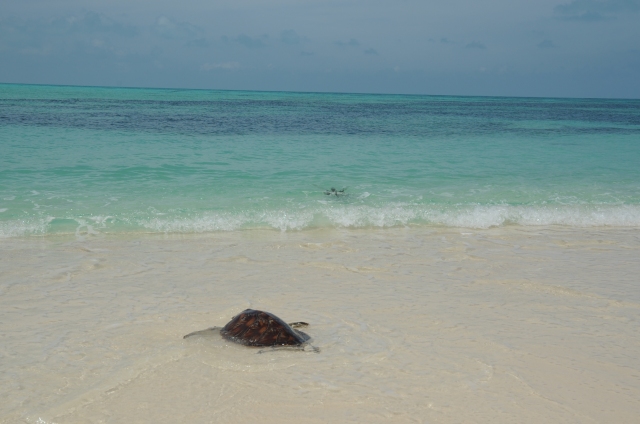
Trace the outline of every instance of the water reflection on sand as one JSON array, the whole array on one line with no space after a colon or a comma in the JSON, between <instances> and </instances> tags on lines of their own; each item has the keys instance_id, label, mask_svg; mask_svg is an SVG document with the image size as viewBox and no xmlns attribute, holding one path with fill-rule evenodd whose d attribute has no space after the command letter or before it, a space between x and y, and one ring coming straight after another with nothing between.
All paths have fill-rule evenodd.
<instances>
[{"instance_id":1,"label":"water reflection on sand","mask_svg":"<svg viewBox=\"0 0 640 424\"><path fill-rule=\"evenodd\" d=\"M506 227L480 231L445 229L331 230L298 232L252 231L192 236L151 236L9 239L0 243L0 399L0 422L31 422L190 423L266 421L324 422L328 421L419 422L633 422L640 414L640 340L637 319L640 309L639 260L640 234L639 230ZM254 350L213 337L181 339L195 329L224 325L232 316L248 307L271 311L286 321L304 321L321 354L293 351L256 355Z\"/></svg>"}]
</instances>

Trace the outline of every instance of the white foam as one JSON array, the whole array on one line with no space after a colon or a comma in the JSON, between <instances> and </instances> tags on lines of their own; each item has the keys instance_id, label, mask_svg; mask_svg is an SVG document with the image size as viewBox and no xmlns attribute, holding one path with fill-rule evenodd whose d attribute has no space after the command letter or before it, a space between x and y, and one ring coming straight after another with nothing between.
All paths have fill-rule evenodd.
<instances>
[{"instance_id":1,"label":"white foam","mask_svg":"<svg viewBox=\"0 0 640 424\"><path fill-rule=\"evenodd\" d=\"M156 218L140 221L139 224L146 228L161 232L192 232L197 233L215 231L231 231L244 228L269 227L283 231L292 230L301 230L308 227L314 217L312 212L304 210L299 211L274 210L276 211L264 211L242 212L237 214L227 213L207 213L200 216L184 218Z\"/></svg>"},{"instance_id":2,"label":"white foam","mask_svg":"<svg viewBox=\"0 0 640 424\"><path fill-rule=\"evenodd\" d=\"M277 210L256 212L226 213L208 213L201 216L186 218L157 218L139 223L143 226L158 232L193 232L226 231L249 228L271 228L283 231L322 227L355 228L383 228L412 225L432 225L479 229L511 225L536 226L561 225L576 227L610 226L619 227L640 227L640 206L634 205L602 206L514 206L504 205L482 206L459 206L439 207L418 205L394 204L379 207L362 205L334 205L329 202L320 204L314 208L291 210Z\"/></svg>"},{"instance_id":3,"label":"white foam","mask_svg":"<svg viewBox=\"0 0 640 424\"><path fill-rule=\"evenodd\" d=\"M111 216L92 216L88 218L96 223L94 224L101 226L101 227L105 227L109 221L113 221L114 218Z\"/></svg>"},{"instance_id":4,"label":"white foam","mask_svg":"<svg viewBox=\"0 0 640 424\"><path fill-rule=\"evenodd\" d=\"M0 221L0 238L4 238L19 237L40 234L45 234L50 221L49 219L38 219L36 220L18 220Z\"/></svg>"},{"instance_id":5,"label":"white foam","mask_svg":"<svg viewBox=\"0 0 640 424\"><path fill-rule=\"evenodd\" d=\"M462 208L454 213L449 212L435 215L430 222L450 226L474 228L487 228L513 224L527 226L537 226L560 225L575 227L611 226L620 227L640 227L640 206L634 205L601 206L585 205L583 206L480 206L466 209Z\"/></svg>"},{"instance_id":6,"label":"white foam","mask_svg":"<svg viewBox=\"0 0 640 424\"><path fill-rule=\"evenodd\" d=\"M157 232L178 233L189 233L193 232L197 233L213 231L230 231L241 228L246 220L242 215L220 214L208 214L198 217L165 219L155 218L148 220L143 220L138 223L142 226Z\"/></svg>"},{"instance_id":7,"label":"white foam","mask_svg":"<svg viewBox=\"0 0 640 424\"><path fill-rule=\"evenodd\" d=\"M71 217L63 218L77 222L76 235L96 234L100 231L138 231L141 227L154 232L171 233L196 233L239 230L257 228L268 228L284 231L294 231L315 228L384 228L413 225L424 226L438 226L481 229L508 225L539 226L559 225L571 227L594 227L599 226L622 227L640 227L640 205L559 205L555 206L467 205L427 205L398 203L379 206L356 204L339 204L335 202L317 203L311 207L300 207L285 209L248 210L236 212L208 212L186 216L159 212L154 218L142 220L124 217L115 218L109 215L78 218ZM0 237L18 237L36 234L47 234L52 217L40 219L0 221Z\"/></svg>"}]
</instances>

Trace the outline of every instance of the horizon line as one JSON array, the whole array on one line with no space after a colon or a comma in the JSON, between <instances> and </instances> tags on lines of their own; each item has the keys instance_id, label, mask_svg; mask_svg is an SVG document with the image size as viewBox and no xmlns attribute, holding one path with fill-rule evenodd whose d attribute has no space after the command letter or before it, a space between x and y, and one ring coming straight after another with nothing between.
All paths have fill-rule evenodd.
<instances>
[{"instance_id":1,"label":"horizon line","mask_svg":"<svg viewBox=\"0 0 640 424\"><path fill-rule=\"evenodd\" d=\"M591 97L573 97L551 96L516 96L494 95L472 95L450 94L432 94L398 93L360 92L312 91L282 90L267 90L233 89L199 88L159 87L131 86L95 85L59 84L31 83L0 82L0 85L16 85L29 86L52 87L94 88L109 89L156 90L185 91L212 91L235 92L274 93L307 94L357 95L380 96L400 96L423 97L445 97L468 98L502 98L506 99L510 98L527 99L560 99L583 100L605 100L640 101L640 98Z\"/></svg>"}]
</instances>

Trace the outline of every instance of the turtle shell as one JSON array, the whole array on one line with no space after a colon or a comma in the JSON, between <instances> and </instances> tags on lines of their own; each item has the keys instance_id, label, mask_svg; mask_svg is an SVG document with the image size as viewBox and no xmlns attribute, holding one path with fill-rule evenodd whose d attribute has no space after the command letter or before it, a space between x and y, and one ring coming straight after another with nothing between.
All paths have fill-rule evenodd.
<instances>
[{"instance_id":1,"label":"turtle shell","mask_svg":"<svg viewBox=\"0 0 640 424\"><path fill-rule=\"evenodd\" d=\"M302 332L295 330L288 324L276 316L270 313L257 310L247 309L236 316L220 330L220 334L226 339L243 345L260 347L267 346L300 346L309 340L309 336Z\"/></svg>"}]
</instances>

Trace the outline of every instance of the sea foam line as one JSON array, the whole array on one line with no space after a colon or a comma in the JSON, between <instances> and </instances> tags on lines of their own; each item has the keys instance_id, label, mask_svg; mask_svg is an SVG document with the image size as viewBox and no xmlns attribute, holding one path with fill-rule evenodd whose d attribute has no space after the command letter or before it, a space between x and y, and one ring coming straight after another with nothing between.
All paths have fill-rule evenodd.
<instances>
[{"instance_id":1,"label":"sea foam line","mask_svg":"<svg viewBox=\"0 0 640 424\"><path fill-rule=\"evenodd\" d=\"M397 204L378 207L359 205L350 205L298 210L277 210L258 212L245 211L237 214L225 213L207 213L194 217L155 218L138 222L142 226L156 232L193 232L226 231L249 228L271 228L283 231L325 227L350 228L383 228L412 225L436 225L440 226L482 229L507 225L539 226L558 225L577 227L611 226L616 227L640 227L640 205L517 206L506 205L442 207Z\"/></svg>"},{"instance_id":2,"label":"sea foam line","mask_svg":"<svg viewBox=\"0 0 640 424\"><path fill-rule=\"evenodd\" d=\"M97 234L103 232L130 232L149 231L157 233L196 233L264 228L285 231L295 231L317 228L384 228L415 225L483 229L508 225L537 226L561 225L571 227L640 227L640 205L582 205L530 206L496 205L455 206L433 205L389 204L382 206L358 205L334 205L327 204L314 207L266 210L247 210L235 212L203 212L187 216L169 213L145 219L136 218L133 211L130 216L100 216L66 217L61 219L75 221L75 234ZM54 225L58 221L52 217L0 221L0 238L17 237L55 233L61 230Z\"/></svg>"},{"instance_id":3,"label":"sea foam line","mask_svg":"<svg viewBox=\"0 0 640 424\"><path fill-rule=\"evenodd\" d=\"M53 218L47 217L49 218L33 219L0 221L0 238L4 238L19 237L33 235L46 234L50 222Z\"/></svg>"}]
</instances>

